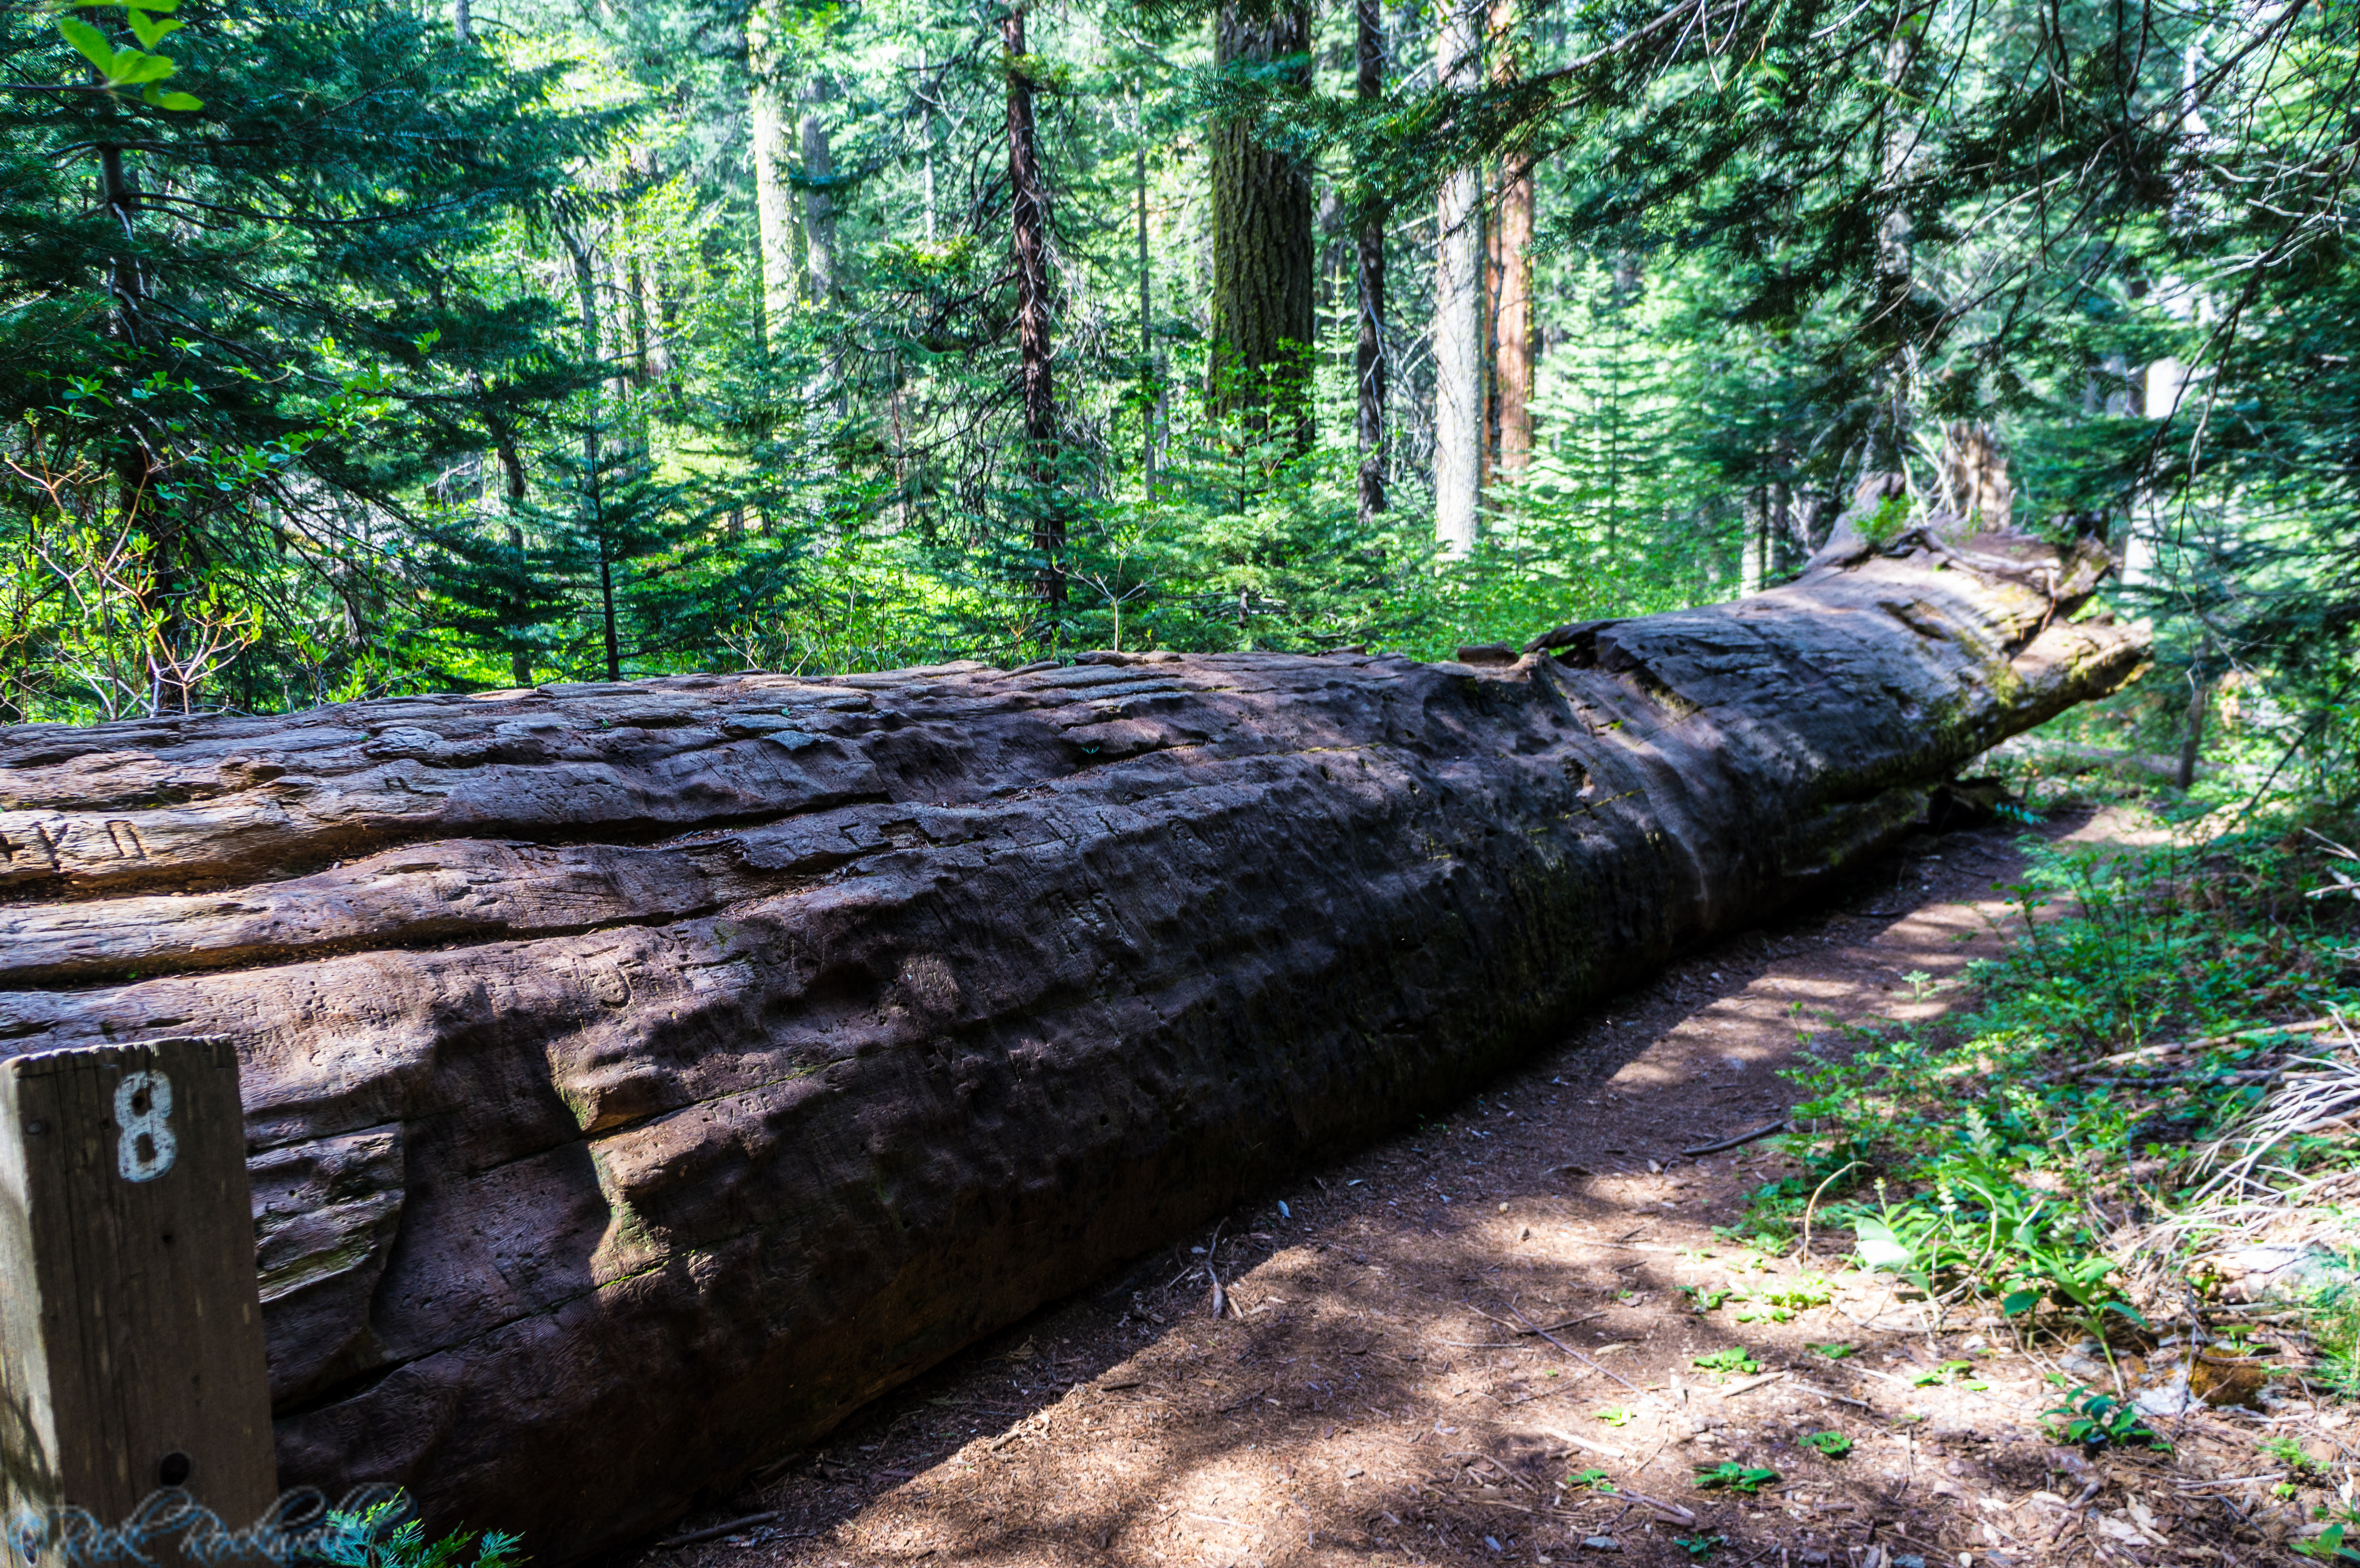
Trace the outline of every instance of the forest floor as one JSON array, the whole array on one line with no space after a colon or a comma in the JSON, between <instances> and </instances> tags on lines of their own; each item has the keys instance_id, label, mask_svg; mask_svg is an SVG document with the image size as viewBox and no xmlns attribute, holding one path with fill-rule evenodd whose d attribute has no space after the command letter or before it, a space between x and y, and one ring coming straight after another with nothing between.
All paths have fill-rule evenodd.
<instances>
[{"instance_id":1,"label":"forest floor","mask_svg":"<svg viewBox=\"0 0 2360 1568\"><path fill-rule=\"evenodd\" d=\"M2022 829L2004 825L1918 838L1841 898L1689 958L1609 1004L1556 1049L1416 1128L1296 1181L988 1341L867 1409L832 1437L636 1557L640 1568L1299 1568L1351 1563L2010 1568L2046 1563L2289 1562L2296 1510L2262 1496L2256 1443L2277 1431L2338 1451L2336 1411L2295 1399L2271 1414L2201 1407L2163 1426L2176 1450L2060 1448L2041 1418L2059 1399L2050 1375L2102 1386L2108 1374L2057 1345L2027 1351L1999 1320L1970 1307L1932 1333L1918 1303L1845 1263L1850 1234L1817 1236L1809 1258L1770 1258L1715 1233L1739 1217L1748 1192L1797 1168L1765 1143L1688 1154L1779 1121L1799 1092L1781 1076L1809 1034L1835 1050L1836 1024L1872 1018L1937 1020L1961 1002L1963 967L2003 949ZM2128 820L2101 811L2060 818L2046 833L2082 843L2136 834ZM1700 1489L1699 1473L1727 1465L1736 1486ZM1734 1287L1736 1302L1706 1315L1697 1301Z\"/></svg>"}]
</instances>

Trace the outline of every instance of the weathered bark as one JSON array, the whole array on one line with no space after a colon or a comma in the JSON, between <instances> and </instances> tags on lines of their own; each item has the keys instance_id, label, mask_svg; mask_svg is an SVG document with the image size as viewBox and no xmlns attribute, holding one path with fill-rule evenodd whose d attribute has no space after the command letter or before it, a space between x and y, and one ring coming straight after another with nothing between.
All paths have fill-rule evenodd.
<instances>
[{"instance_id":1,"label":"weathered bark","mask_svg":"<svg viewBox=\"0 0 2360 1568\"><path fill-rule=\"evenodd\" d=\"M1032 547L1041 562L1035 572L1034 592L1042 605L1044 640L1054 638L1055 619L1066 601L1067 586L1063 563L1066 527L1058 485L1057 429L1048 308L1048 201L1040 169L1031 70L1034 67L1025 47L1023 0L1008 0L1001 22L1011 206L1011 238L1018 303L1020 393L1024 418L1025 474Z\"/></svg>"},{"instance_id":2,"label":"weathered bark","mask_svg":"<svg viewBox=\"0 0 2360 1568\"><path fill-rule=\"evenodd\" d=\"M1385 483L1385 407L1387 377L1383 335L1386 310L1385 231L1389 217L1387 204L1371 190L1363 192L1355 229L1355 261L1358 326L1355 357L1357 399L1355 433L1359 457L1358 511L1362 525L1370 524L1387 508ZM1356 0L1356 96L1364 108L1372 107L1383 95L1384 56L1381 0Z\"/></svg>"},{"instance_id":3,"label":"weathered bark","mask_svg":"<svg viewBox=\"0 0 2360 1568\"><path fill-rule=\"evenodd\" d=\"M820 681L759 674L379 701L277 718L211 717L0 730L0 1050L28 1051L164 1034L226 1034L241 1051L283 1483L401 1482L434 1522L519 1528L537 1562L556 1565L663 1525L695 1495L828 1428L865 1399L1321 1153L1373 1135L1554 1040L1587 1003L1851 865L1907 828L1931 782L1987 746L2126 678L2145 652L2136 628L2073 624L2045 573L1978 539L1993 575L1874 557L1729 606L1565 628L1480 667L1350 655L1113 656L1014 675L967 664Z\"/></svg>"},{"instance_id":4,"label":"weathered bark","mask_svg":"<svg viewBox=\"0 0 2360 1568\"><path fill-rule=\"evenodd\" d=\"M1254 409L1257 425L1266 417L1289 430L1297 447L1309 444L1311 354L1316 342L1315 297L1317 257L1313 200L1307 172L1295 155L1267 144L1253 113L1231 110L1218 114L1211 127L1213 273L1209 313L1208 397L1212 408L1224 414ZM1216 66L1226 71L1305 57L1305 67L1287 75L1288 90L1307 93L1312 14L1300 0L1228 0L1215 17Z\"/></svg>"},{"instance_id":5,"label":"weathered bark","mask_svg":"<svg viewBox=\"0 0 2360 1568\"><path fill-rule=\"evenodd\" d=\"M1443 181L1438 205L1433 334L1436 365L1434 475L1437 538L1446 554L1465 555L1478 539L1485 419L1482 263L1484 252L1480 175L1471 166L1452 170ZM1437 37L1437 72L1450 90L1471 94L1481 87L1484 10L1480 0L1447 0Z\"/></svg>"}]
</instances>

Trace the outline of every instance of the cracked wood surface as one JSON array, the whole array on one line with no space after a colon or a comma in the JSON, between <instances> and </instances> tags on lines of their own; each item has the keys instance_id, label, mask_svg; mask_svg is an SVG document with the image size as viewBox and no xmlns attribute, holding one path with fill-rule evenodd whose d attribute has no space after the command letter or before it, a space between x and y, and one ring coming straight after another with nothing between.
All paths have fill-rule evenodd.
<instances>
[{"instance_id":1,"label":"cracked wood surface","mask_svg":"<svg viewBox=\"0 0 2360 1568\"><path fill-rule=\"evenodd\" d=\"M20 1051L172 1032L225 1034L240 1050L283 1483L409 1485L431 1519L521 1530L537 1559L556 1564L645 1533L764 1457L820 1433L867 1399L1313 1157L1367 1138L1550 1041L1586 1004L1887 844L1920 814L1926 787L1987 746L2129 678L2146 651L2133 629L2068 622L2042 591L1925 557L1836 568L1737 604L1568 629L1556 648L1497 668L1362 657L1115 655L1014 674L969 664L816 681L756 674L381 701L278 716L0 730L0 1049Z\"/></svg>"}]
</instances>

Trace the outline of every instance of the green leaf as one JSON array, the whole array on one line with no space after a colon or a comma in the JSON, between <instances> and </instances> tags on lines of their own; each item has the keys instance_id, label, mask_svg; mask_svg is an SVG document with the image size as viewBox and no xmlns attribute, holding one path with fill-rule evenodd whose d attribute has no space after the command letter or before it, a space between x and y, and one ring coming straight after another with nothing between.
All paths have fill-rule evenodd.
<instances>
[{"instance_id":1,"label":"green leaf","mask_svg":"<svg viewBox=\"0 0 2360 1568\"><path fill-rule=\"evenodd\" d=\"M179 20L157 21L136 8L128 13L126 19L143 49L154 49L164 38L186 25Z\"/></svg>"},{"instance_id":2,"label":"green leaf","mask_svg":"<svg viewBox=\"0 0 2360 1568\"><path fill-rule=\"evenodd\" d=\"M122 0L128 10L169 14L177 10L179 0Z\"/></svg>"},{"instance_id":3,"label":"green leaf","mask_svg":"<svg viewBox=\"0 0 2360 1568\"><path fill-rule=\"evenodd\" d=\"M1776 1482L1780 1477L1778 1472L1770 1468L1747 1466L1733 1461L1724 1461L1712 1467L1699 1470L1693 1479L1693 1485L1699 1489L1732 1488L1747 1495L1756 1494L1763 1486Z\"/></svg>"},{"instance_id":4,"label":"green leaf","mask_svg":"<svg viewBox=\"0 0 2360 1568\"><path fill-rule=\"evenodd\" d=\"M2017 1290L2004 1297L2000 1304L2004 1314L2010 1316L2018 1315L2030 1310L2038 1303L2039 1292L2032 1290Z\"/></svg>"},{"instance_id":5,"label":"green leaf","mask_svg":"<svg viewBox=\"0 0 2360 1568\"><path fill-rule=\"evenodd\" d=\"M172 74L177 69L176 62L168 58L126 49L118 51L111 79L121 84L133 85L158 81Z\"/></svg>"},{"instance_id":6,"label":"green leaf","mask_svg":"<svg viewBox=\"0 0 2360 1568\"><path fill-rule=\"evenodd\" d=\"M1865 1217L1853 1220L1856 1251L1872 1271L1898 1271L1908 1268L1915 1258L1912 1251L1899 1241L1889 1226L1880 1220Z\"/></svg>"},{"instance_id":7,"label":"green leaf","mask_svg":"<svg viewBox=\"0 0 2360 1568\"><path fill-rule=\"evenodd\" d=\"M104 75L113 80L116 51L105 36L95 27L76 18L65 17L59 20L60 30L71 44Z\"/></svg>"},{"instance_id":8,"label":"green leaf","mask_svg":"<svg viewBox=\"0 0 2360 1568\"><path fill-rule=\"evenodd\" d=\"M163 92L150 85L143 93L144 101L153 106L170 111L190 112L200 110L204 106L202 100L183 92Z\"/></svg>"}]
</instances>

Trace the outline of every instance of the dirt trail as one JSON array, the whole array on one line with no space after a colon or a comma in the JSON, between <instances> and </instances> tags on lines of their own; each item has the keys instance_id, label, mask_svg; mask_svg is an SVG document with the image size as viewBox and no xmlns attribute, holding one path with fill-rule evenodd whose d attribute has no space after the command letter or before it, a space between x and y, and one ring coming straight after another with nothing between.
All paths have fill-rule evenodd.
<instances>
[{"instance_id":1,"label":"dirt trail","mask_svg":"<svg viewBox=\"0 0 2360 1568\"><path fill-rule=\"evenodd\" d=\"M763 1512L736 1530L641 1554L644 1568L865 1568L877 1564L1264 1568L1362 1563L1716 1563L1918 1568L1918 1564L2283 1560L2214 1496L2175 1491L2161 1456L2113 1454L2092 1466L2043 1439L2041 1367L1960 1321L1939 1341L1882 1286L1819 1260L1836 1298L1786 1323L1738 1323L1735 1304L1699 1316L1680 1286L1723 1287L1752 1255L1714 1236L1751 1188L1792 1168L1757 1143L1692 1159L1682 1154L1780 1119L1797 1092L1780 1077L1805 1030L1866 1017L1932 1018L1954 1004L1950 982L1970 960L1994 955L2019 854L2005 827L1919 839L1840 903L1721 944L1612 1004L1557 1049L1422 1127L1236 1210L1224 1222L1034 1317L884 1399L760 1486L685 1521L683 1534ZM1779 1473L1754 1497L1695 1489L1694 1472L1727 1459ZM1974 1360L1982 1391L1912 1383L1952 1359ZM1721 1376L1694 1362L1735 1345L1765 1372ZM1562 1486L1569 1471L1603 1469L1619 1495ZM1791 1259L1742 1277L1759 1294L1799 1271ZM1853 1440L1841 1460L1797 1445L1820 1431ZM1229 1315L1213 1317L1207 1262L1221 1279ZM1833 1362L1808 1348L1829 1341L1859 1347Z\"/></svg>"}]
</instances>

